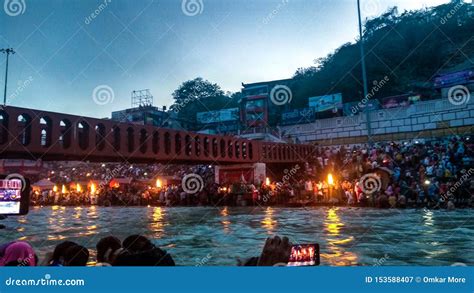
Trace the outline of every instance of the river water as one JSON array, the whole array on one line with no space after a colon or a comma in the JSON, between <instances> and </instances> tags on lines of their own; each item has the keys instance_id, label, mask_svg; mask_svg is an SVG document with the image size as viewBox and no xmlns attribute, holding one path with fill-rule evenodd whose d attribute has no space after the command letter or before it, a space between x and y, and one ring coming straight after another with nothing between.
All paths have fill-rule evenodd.
<instances>
[{"instance_id":1,"label":"river water","mask_svg":"<svg viewBox=\"0 0 474 293\"><path fill-rule=\"evenodd\" d=\"M319 243L321 248L321 265L345 265L422 265L433 266L460 263L474 265L474 210L434 211L424 209L388 210L361 208L279 208L189 207L63 207L33 207L27 216L9 218L0 222L7 227L0 231L0 243L16 239L30 242L41 257L48 251L52 251L55 245L67 239L90 248L91 261L95 260L95 245L102 236L114 235L122 239L131 234L143 234L153 239L154 243L168 251L173 257L177 265L236 265L236 260L259 255L266 237L276 234L288 236L293 243Z\"/></svg>"}]
</instances>

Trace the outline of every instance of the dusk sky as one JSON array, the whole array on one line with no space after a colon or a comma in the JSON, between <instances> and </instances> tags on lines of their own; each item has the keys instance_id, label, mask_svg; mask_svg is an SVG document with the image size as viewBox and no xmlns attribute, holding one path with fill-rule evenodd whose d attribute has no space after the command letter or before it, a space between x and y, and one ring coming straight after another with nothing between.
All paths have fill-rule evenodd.
<instances>
[{"instance_id":1,"label":"dusk sky","mask_svg":"<svg viewBox=\"0 0 474 293\"><path fill-rule=\"evenodd\" d=\"M226 91L240 91L241 82L247 83L291 77L298 68L312 65L314 59L325 56L344 43L355 41L358 32L356 0L194 0L198 11L193 11L191 4L183 6L183 0L98 0L71 0L67 1L49 0L9 0L20 3L20 11L14 10L13 6L2 5L3 9L0 13L0 48L12 47L18 53L10 57L8 105L41 109L95 117L110 117L111 111L130 107L130 94L132 90L149 88L154 96L156 106L170 105L172 101L171 94L183 81L200 76L218 84ZM364 18L380 14L390 7L398 6L400 12L445 3L449 0L362 0L362 12ZM103 85L110 87L115 95L104 105L98 105L93 98L94 89ZM0 57L0 83L3 96L5 57L4 53Z\"/></svg>"}]
</instances>

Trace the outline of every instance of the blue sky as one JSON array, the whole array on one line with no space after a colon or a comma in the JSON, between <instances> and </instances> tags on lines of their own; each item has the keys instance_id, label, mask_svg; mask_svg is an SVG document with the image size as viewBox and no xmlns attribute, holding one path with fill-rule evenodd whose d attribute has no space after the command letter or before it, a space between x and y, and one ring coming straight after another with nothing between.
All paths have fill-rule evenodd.
<instances>
[{"instance_id":1,"label":"blue sky","mask_svg":"<svg viewBox=\"0 0 474 293\"><path fill-rule=\"evenodd\" d=\"M153 0L4 0L5 4L0 12L0 48L13 47L18 53L10 57L9 92L9 105L98 117L110 117L110 112L130 107L130 91L137 89L149 88L154 96L155 105L159 106L172 104L171 94L183 81L200 76L218 84L226 91L239 91L241 82L253 82L291 77L297 68L312 65L314 59L326 55L344 43L354 41L357 35L357 19L356 0ZM445 3L449 0L361 0L364 18L380 14L391 6L398 6L400 11L420 8ZM113 90L113 99L108 96L98 103L93 96L94 89ZM0 82L3 94L5 58L2 54L0 61ZM19 2L20 6L15 7L8 1Z\"/></svg>"}]
</instances>

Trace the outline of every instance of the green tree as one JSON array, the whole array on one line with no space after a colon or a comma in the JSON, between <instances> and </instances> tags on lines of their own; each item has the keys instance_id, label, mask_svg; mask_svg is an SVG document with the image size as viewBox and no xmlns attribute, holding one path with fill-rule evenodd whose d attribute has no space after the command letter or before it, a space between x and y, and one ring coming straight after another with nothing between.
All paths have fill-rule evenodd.
<instances>
[{"instance_id":1,"label":"green tree","mask_svg":"<svg viewBox=\"0 0 474 293\"><path fill-rule=\"evenodd\" d=\"M212 111L236 107L238 106L238 94L225 93L218 84L211 82L200 77L183 82L173 93L174 103L170 108L173 111L177 112L179 118L194 122L196 121L196 114L200 112Z\"/></svg>"}]
</instances>

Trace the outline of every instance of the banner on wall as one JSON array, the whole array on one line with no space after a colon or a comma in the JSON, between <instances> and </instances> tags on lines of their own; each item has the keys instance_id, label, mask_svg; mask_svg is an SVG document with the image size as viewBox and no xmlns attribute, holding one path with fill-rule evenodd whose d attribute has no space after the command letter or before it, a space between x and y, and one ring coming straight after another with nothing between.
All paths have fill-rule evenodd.
<instances>
[{"instance_id":1,"label":"banner on wall","mask_svg":"<svg viewBox=\"0 0 474 293\"><path fill-rule=\"evenodd\" d=\"M317 112L322 112L337 109L342 109L342 94L340 93L336 93L338 94L334 94L321 96L310 97L309 100L309 107L314 109Z\"/></svg>"},{"instance_id":2,"label":"banner on wall","mask_svg":"<svg viewBox=\"0 0 474 293\"><path fill-rule=\"evenodd\" d=\"M395 96L384 98L382 101L382 108L387 109L391 108L404 107L408 106L421 100L421 95L417 94L407 94L405 95Z\"/></svg>"},{"instance_id":3,"label":"banner on wall","mask_svg":"<svg viewBox=\"0 0 474 293\"><path fill-rule=\"evenodd\" d=\"M197 116L197 121L200 123L204 124L215 123L219 123L229 121L234 121L239 119L239 109L237 108L228 108L230 109L225 109L214 111L200 112L196 114Z\"/></svg>"}]
</instances>

